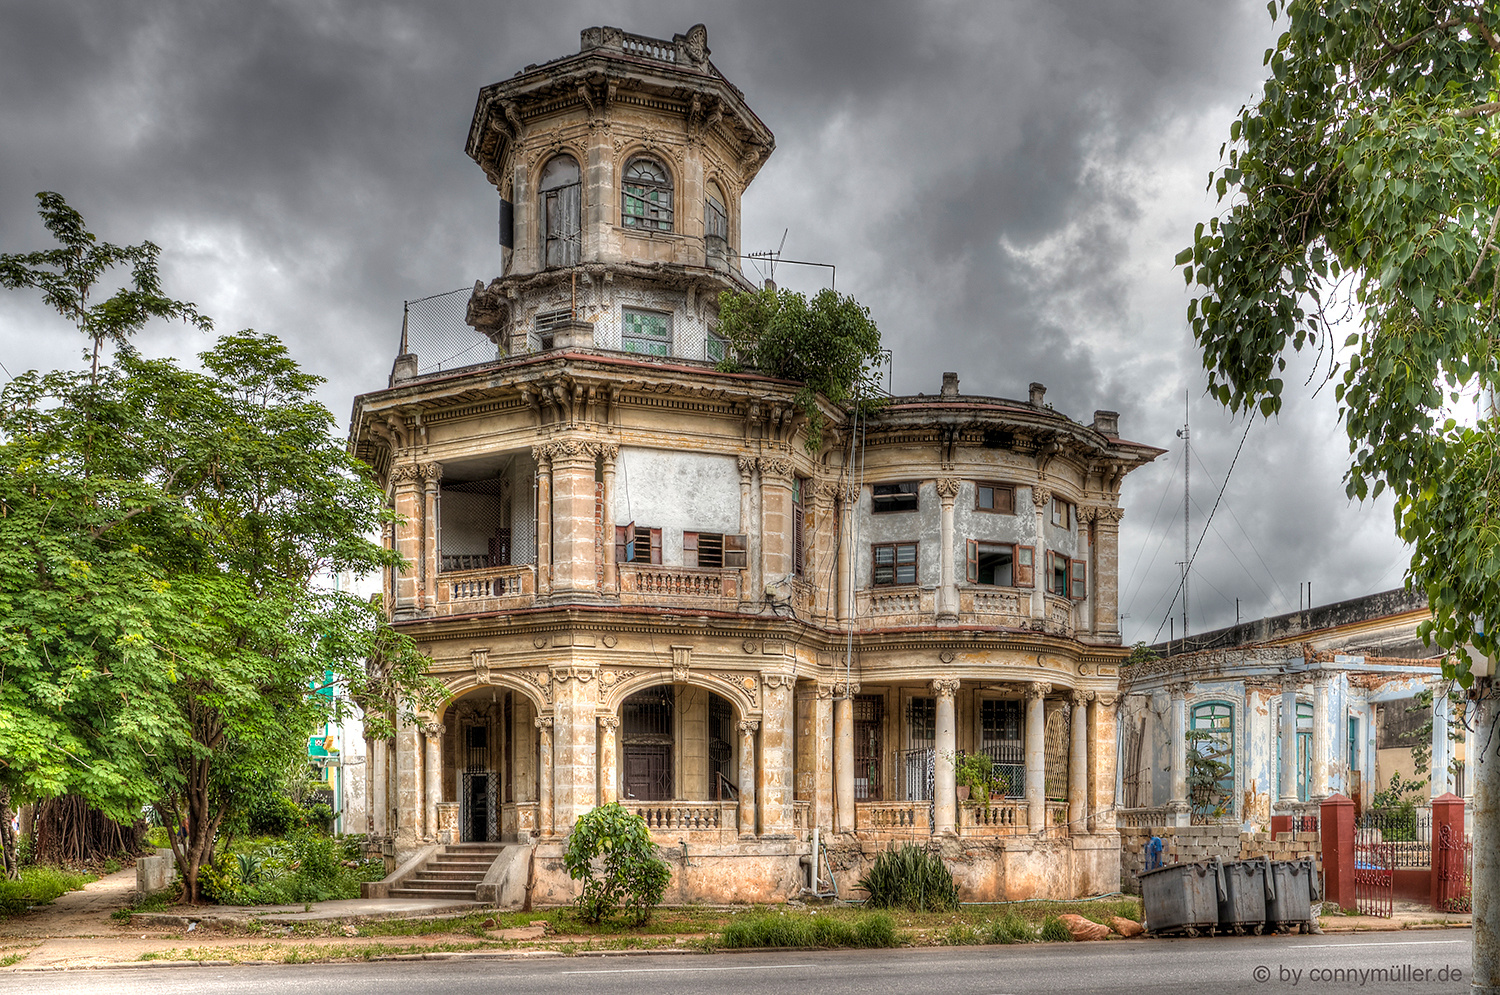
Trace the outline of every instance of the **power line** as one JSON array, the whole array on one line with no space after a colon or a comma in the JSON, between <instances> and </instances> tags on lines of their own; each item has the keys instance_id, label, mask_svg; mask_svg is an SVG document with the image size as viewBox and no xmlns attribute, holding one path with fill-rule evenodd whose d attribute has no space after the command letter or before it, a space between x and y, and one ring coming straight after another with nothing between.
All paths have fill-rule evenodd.
<instances>
[{"instance_id":1,"label":"power line","mask_svg":"<svg viewBox=\"0 0 1500 995\"><path fill-rule=\"evenodd\" d=\"M1289 609L1290 603L1280 586L1275 574L1264 559L1253 539L1238 518L1231 505L1226 501L1224 506L1266 572L1268 577L1276 588L1283 605ZM1211 472L1203 462L1200 455L1195 454L1201 469L1208 477L1211 484L1215 483ZM1269 593L1260 588L1263 595L1269 600ZM1253 583L1255 579L1246 568L1247 576L1251 576ZM1226 547L1230 544L1225 540ZM1258 589L1261 586L1256 581Z\"/></svg>"},{"instance_id":2,"label":"power line","mask_svg":"<svg viewBox=\"0 0 1500 995\"><path fill-rule=\"evenodd\" d=\"M1254 419L1251 415L1247 420L1246 427L1227 472L1212 510L1197 543L1184 568L1178 590L1180 594L1185 587L1188 574L1206 536L1208 528L1218 508L1234 468L1241 453L1251 427L1254 423ZM1151 642L1158 642L1161 628L1165 627L1170 616L1171 605L1169 606L1168 615L1164 618ZM1172 605L1176 603L1176 594L1174 594Z\"/></svg>"}]
</instances>

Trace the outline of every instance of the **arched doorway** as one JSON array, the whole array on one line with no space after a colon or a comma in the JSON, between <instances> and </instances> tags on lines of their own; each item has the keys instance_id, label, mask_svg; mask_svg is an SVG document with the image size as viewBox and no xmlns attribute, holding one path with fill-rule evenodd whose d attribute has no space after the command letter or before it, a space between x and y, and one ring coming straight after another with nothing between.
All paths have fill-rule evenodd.
<instances>
[{"instance_id":1,"label":"arched doorway","mask_svg":"<svg viewBox=\"0 0 1500 995\"><path fill-rule=\"evenodd\" d=\"M727 801L738 796L735 709L729 699L692 685L658 685L636 692L623 701L620 708L620 792L624 801L712 800Z\"/></svg>"}]
</instances>

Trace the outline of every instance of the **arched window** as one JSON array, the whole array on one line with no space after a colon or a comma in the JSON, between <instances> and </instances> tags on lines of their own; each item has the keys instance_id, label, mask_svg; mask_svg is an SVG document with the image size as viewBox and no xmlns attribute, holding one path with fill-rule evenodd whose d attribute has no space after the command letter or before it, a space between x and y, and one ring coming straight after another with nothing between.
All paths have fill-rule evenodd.
<instances>
[{"instance_id":1,"label":"arched window","mask_svg":"<svg viewBox=\"0 0 1500 995\"><path fill-rule=\"evenodd\" d=\"M576 265L579 261L581 233L580 216L581 194L580 172L577 162L570 155L558 155L548 161L542 171L539 184L540 196L540 213L543 229L543 249L544 267Z\"/></svg>"},{"instance_id":2,"label":"arched window","mask_svg":"<svg viewBox=\"0 0 1500 995\"><path fill-rule=\"evenodd\" d=\"M727 263L728 251L728 216L724 197L718 186L710 182L706 188L704 226L706 259L708 265L721 268Z\"/></svg>"},{"instance_id":3,"label":"arched window","mask_svg":"<svg viewBox=\"0 0 1500 995\"><path fill-rule=\"evenodd\" d=\"M627 164L624 175L622 210L622 222L624 226L652 230L669 231L673 229L672 185L670 176L661 164L649 158L635 158Z\"/></svg>"},{"instance_id":4,"label":"arched window","mask_svg":"<svg viewBox=\"0 0 1500 995\"><path fill-rule=\"evenodd\" d=\"M1189 739L1190 753L1187 766L1189 798L1194 815L1206 820L1234 814L1234 730L1232 705L1217 701L1197 704L1192 708Z\"/></svg>"}]
</instances>

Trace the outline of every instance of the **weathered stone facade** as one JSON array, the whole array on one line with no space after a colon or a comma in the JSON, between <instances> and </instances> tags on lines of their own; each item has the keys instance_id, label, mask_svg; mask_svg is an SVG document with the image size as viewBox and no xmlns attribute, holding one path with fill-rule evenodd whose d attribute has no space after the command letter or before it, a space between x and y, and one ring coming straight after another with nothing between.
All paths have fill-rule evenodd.
<instances>
[{"instance_id":1,"label":"weathered stone facade","mask_svg":"<svg viewBox=\"0 0 1500 995\"><path fill-rule=\"evenodd\" d=\"M907 838L942 848L968 900L1113 891L1120 878L1114 807L1119 492L1124 475L1161 451L1121 439L1112 412L1081 425L1050 409L1038 384L1027 401L963 395L951 374L938 395L894 398L853 432L849 413L826 403L822 446L810 452L794 383L716 371L713 326L719 290L749 288L738 267L739 199L775 140L707 59L706 36L698 26L670 42L590 28L580 54L535 67L482 91L467 146L505 200L512 223L502 277L474 289L468 320L497 346L496 360L433 374L404 349L387 388L356 398L350 444L384 482L400 521L389 537L409 566L385 582L393 622L419 642L451 696L437 712L371 748L373 835L388 839L398 861L431 844L494 839L535 845L533 902L567 901L573 891L559 860L568 827L592 806L617 800L643 815L675 861L669 901L774 901L800 893L814 829L832 847L840 889L847 895L876 849ZM983 806L959 802L952 770L961 752L988 752L1007 776L999 795Z\"/></svg>"}]
</instances>

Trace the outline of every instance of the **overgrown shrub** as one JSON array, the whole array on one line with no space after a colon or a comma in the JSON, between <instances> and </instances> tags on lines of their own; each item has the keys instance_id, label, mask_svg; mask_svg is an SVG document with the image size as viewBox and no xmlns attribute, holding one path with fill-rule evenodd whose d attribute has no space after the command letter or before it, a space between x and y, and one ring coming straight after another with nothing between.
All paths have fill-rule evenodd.
<instances>
[{"instance_id":1,"label":"overgrown shrub","mask_svg":"<svg viewBox=\"0 0 1500 995\"><path fill-rule=\"evenodd\" d=\"M1009 912L1000 918L990 923L987 935L987 942L998 944L1023 943L1036 942L1038 938L1034 929L1024 918L1013 912Z\"/></svg>"},{"instance_id":2,"label":"overgrown shrub","mask_svg":"<svg viewBox=\"0 0 1500 995\"><path fill-rule=\"evenodd\" d=\"M887 850L878 856L868 873L858 882L869 894L868 905L873 908L939 912L956 910L959 903L957 890L950 873L940 856L912 844L906 844L898 849Z\"/></svg>"},{"instance_id":3,"label":"overgrown shrub","mask_svg":"<svg viewBox=\"0 0 1500 995\"><path fill-rule=\"evenodd\" d=\"M1073 935L1056 915L1049 915L1044 919L1039 932L1040 940L1047 942L1065 942L1073 940Z\"/></svg>"},{"instance_id":4,"label":"overgrown shrub","mask_svg":"<svg viewBox=\"0 0 1500 995\"><path fill-rule=\"evenodd\" d=\"M862 916L852 922L828 916L808 915L788 915L784 913L754 913L737 918L722 932L720 945L727 948L787 947L816 948L850 947L861 948L880 948L897 946L899 941L893 920L887 915L877 913Z\"/></svg>"},{"instance_id":5,"label":"overgrown shrub","mask_svg":"<svg viewBox=\"0 0 1500 995\"><path fill-rule=\"evenodd\" d=\"M231 905L257 905L303 903L358 897L360 882L384 876L383 860L361 860L360 845L362 838L335 839L313 830L303 830L284 840L263 838L236 843L234 851L217 853L214 862L200 871L202 894L219 903Z\"/></svg>"},{"instance_id":6,"label":"overgrown shrub","mask_svg":"<svg viewBox=\"0 0 1500 995\"><path fill-rule=\"evenodd\" d=\"M564 861L571 879L584 882L576 902L580 916L587 922L598 922L624 908L637 923L644 923L661 900L671 876L670 866L659 857L645 821L616 802L593 809L577 820L568 838Z\"/></svg>"}]
</instances>

